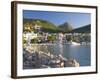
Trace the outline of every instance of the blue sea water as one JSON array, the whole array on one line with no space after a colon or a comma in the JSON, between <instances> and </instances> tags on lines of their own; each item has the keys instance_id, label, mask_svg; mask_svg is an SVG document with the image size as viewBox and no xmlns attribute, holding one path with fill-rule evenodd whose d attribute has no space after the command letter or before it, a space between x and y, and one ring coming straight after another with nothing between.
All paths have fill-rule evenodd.
<instances>
[{"instance_id":1,"label":"blue sea water","mask_svg":"<svg viewBox=\"0 0 100 80\"><path fill-rule=\"evenodd\" d=\"M48 53L49 52L55 55L59 55L60 54L64 57L68 59L74 59L81 64L79 65L82 66L91 66L91 49L90 45L72 45L67 44L63 45L46 45L42 46L44 45L40 46L42 45L37 46L37 49L44 52Z\"/></svg>"}]
</instances>

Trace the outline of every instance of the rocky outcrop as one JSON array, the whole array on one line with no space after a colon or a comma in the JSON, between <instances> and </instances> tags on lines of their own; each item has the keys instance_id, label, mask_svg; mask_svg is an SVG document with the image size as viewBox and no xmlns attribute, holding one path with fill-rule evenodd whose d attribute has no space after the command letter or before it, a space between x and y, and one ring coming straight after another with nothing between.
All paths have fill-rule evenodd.
<instances>
[{"instance_id":1,"label":"rocky outcrop","mask_svg":"<svg viewBox=\"0 0 100 80\"><path fill-rule=\"evenodd\" d=\"M79 67L81 65L74 59L70 59L67 61L65 61L64 65L65 63L65 67Z\"/></svg>"},{"instance_id":2,"label":"rocky outcrop","mask_svg":"<svg viewBox=\"0 0 100 80\"><path fill-rule=\"evenodd\" d=\"M79 67L80 66L78 62L74 59L67 59L61 55L54 55L49 52L50 53L46 53L39 51L33 51L29 48L26 49L25 47L23 50L23 69L29 69L44 68L55 68L70 67Z\"/></svg>"}]
</instances>

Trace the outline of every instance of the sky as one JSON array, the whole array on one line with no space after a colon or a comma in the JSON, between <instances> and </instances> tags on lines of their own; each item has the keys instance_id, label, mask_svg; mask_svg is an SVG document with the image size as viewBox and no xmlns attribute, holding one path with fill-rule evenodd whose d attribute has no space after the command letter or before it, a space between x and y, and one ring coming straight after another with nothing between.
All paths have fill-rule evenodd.
<instances>
[{"instance_id":1,"label":"sky","mask_svg":"<svg viewBox=\"0 0 100 80\"><path fill-rule=\"evenodd\" d=\"M23 18L32 19L40 19L48 21L56 25L57 26L62 24L66 22L70 23L74 29L75 28L81 27L88 24L91 24L91 14L89 13L83 13L69 12L59 12L45 11L41 11L27 10L23 10Z\"/></svg>"}]
</instances>

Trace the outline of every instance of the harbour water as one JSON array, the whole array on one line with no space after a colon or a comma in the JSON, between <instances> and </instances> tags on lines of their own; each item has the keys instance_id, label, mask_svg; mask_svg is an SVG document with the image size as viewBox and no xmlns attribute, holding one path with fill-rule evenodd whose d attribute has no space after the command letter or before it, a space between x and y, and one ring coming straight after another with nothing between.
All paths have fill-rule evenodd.
<instances>
[{"instance_id":1,"label":"harbour water","mask_svg":"<svg viewBox=\"0 0 100 80\"><path fill-rule=\"evenodd\" d=\"M51 53L54 55L59 55L60 54L66 58L69 59L74 59L81 64L79 65L82 66L90 66L91 64L91 51L90 44L86 45L77 45L65 44L63 45L33 45L34 50L38 51L42 51L46 53L50 52Z\"/></svg>"}]
</instances>

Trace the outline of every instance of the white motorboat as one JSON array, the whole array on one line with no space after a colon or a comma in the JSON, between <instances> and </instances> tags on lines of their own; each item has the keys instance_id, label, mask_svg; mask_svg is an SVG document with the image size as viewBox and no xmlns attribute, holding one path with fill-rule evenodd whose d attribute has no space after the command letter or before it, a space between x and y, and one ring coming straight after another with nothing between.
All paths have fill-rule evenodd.
<instances>
[{"instance_id":1,"label":"white motorboat","mask_svg":"<svg viewBox=\"0 0 100 80\"><path fill-rule=\"evenodd\" d=\"M72 45L82 45L79 43L75 42L71 42Z\"/></svg>"}]
</instances>

